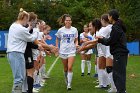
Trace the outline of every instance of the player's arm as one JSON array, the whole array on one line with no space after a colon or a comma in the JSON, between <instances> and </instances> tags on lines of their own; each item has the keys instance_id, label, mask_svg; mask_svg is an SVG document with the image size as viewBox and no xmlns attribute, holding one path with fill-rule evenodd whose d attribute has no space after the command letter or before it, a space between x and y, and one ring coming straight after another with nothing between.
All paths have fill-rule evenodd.
<instances>
[{"instance_id":1,"label":"player's arm","mask_svg":"<svg viewBox=\"0 0 140 93\"><path fill-rule=\"evenodd\" d=\"M56 47L58 47L59 43L59 39L60 38L56 37Z\"/></svg>"},{"instance_id":2,"label":"player's arm","mask_svg":"<svg viewBox=\"0 0 140 93\"><path fill-rule=\"evenodd\" d=\"M78 43L78 38L75 38L75 44L77 47Z\"/></svg>"},{"instance_id":3,"label":"player's arm","mask_svg":"<svg viewBox=\"0 0 140 93\"><path fill-rule=\"evenodd\" d=\"M88 44L84 45L78 49L78 53L79 52L86 50L91 49L96 45L98 40L96 38L95 40L87 42L87 43Z\"/></svg>"}]
</instances>

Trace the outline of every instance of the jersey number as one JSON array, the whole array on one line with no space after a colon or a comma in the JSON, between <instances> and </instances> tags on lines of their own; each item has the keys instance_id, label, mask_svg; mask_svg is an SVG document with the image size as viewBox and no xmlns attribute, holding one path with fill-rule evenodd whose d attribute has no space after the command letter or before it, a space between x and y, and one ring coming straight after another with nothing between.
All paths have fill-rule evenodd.
<instances>
[{"instance_id":1,"label":"jersey number","mask_svg":"<svg viewBox=\"0 0 140 93\"><path fill-rule=\"evenodd\" d=\"M67 43L70 43L70 38L67 38Z\"/></svg>"}]
</instances>

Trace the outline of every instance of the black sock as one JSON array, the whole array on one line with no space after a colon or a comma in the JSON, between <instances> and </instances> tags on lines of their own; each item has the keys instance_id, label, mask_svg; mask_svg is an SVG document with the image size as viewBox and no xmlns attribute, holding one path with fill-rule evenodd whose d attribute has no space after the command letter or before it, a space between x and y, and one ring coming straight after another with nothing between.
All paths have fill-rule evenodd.
<instances>
[{"instance_id":1,"label":"black sock","mask_svg":"<svg viewBox=\"0 0 140 93\"><path fill-rule=\"evenodd\" d=\"M33 88L33 84L34 80L32 77L28 76L27 77L28 90L28 93L34 93L32 92Z\"/></svg>"}]
</instances>

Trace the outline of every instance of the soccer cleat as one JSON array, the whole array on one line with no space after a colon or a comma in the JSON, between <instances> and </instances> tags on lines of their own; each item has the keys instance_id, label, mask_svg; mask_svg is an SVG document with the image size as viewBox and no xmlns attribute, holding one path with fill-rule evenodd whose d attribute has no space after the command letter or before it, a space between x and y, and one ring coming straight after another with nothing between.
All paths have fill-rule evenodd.
<instances>
[{"instance_id":1,"label":"soccer cleat","mask_svg":"<svg viewBox=\"0 0 140 93\"><path fill-rule=\"evenodd\" d=\"M33 88L33 93L38 93L39 91L39 89Z\"/></svg>"},{"instance_id":2,"label":"soccer cleat","mask_svg":"<svg viewBox=\"0 0 140 93\"><path fill-rule=\"evenodd\" d=\"M72 90L71 86L67 86L67 90Z\"/></svg>"},{"instance_id":3,"label":"soccer cleat","mask_svg":"<svg viewBox=\"0 0 140 93\"><path fill-rule=\"evenodd\" d=\"M82 73L81 76L84 76L84 73Z\"/></svg>"},{"instance_id":4,"label":"soccer cleat","mask_svg":"<svg viewBox=\"0 0 140 93\"><path fill-rule=\"evenodd\" d=\"M90 73L86 74L89 75L90 75Z\"/></svg>"},{"instance_id":5,"label":"soccer cleat","mask_svg":"<svg viewBox=\"0 0 140 93\"><path fill-rule=\"evenodd\" d=\"M98 85L94 87L96 88L105 89L109 87L105 87L102 85Z\"/></svg>"},{"instance_id":6,"label":"soccer cleat","mask_svg":"<svg viewBox=\"0 0 140 93\"><path fill-rule=\"evenodd\" d=\"M108 90L108 93L116 93L117 91L117 89L111 88Z\"/></svg>"},{"instance_id":7,"label":"soccer cleat","mask_svg":"<svg viewBox=\"0 0 140 93\"><path fill-rule=\"evenodd\" d=\"M34 85L33 86L33 87L38 89L42 87L41 86L40 84L36 84Z\"/></svg>"}]
</instances>

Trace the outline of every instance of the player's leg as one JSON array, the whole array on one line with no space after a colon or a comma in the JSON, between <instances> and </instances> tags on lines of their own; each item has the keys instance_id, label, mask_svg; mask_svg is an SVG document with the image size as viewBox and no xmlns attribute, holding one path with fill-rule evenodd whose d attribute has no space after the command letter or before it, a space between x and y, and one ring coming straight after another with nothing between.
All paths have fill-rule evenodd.
<instances>
[{"instance_id":1,"label":"player's leg","mask_svg":"<svg viewBox=\"0 0 140 93\"><path fill-rule=\"evenodd\" d=\"M86 59L86 55L83 53L81 53L81 72L82 72L81 76L84 76L85 64Z\"/></svg>"},{"instance_id":2,"label":"player's leg","mask_svg":"<svg viewBox=\"0 0 140 93\"><path fill-rule=\"evenodd\" d=\"M72 70L73 64L75 60L75 57L74 56L76 55L68 57L68 73L67 78L68 76L68 82L67 89L70 90L71 90L71 84L73 75L73 71Z\"/></svg>"},{"instance_id":3,"label":"player's leg","mask_svg":"<svg viewBox=\"0 0 140 93\"><path fill-rule=\"evenodd\" d=\"M88 73L87 75L90 75L91 69L91 54L93 53L92 50L89 50L87 54L87 61Z\"/></svg>"}]
</instances>

